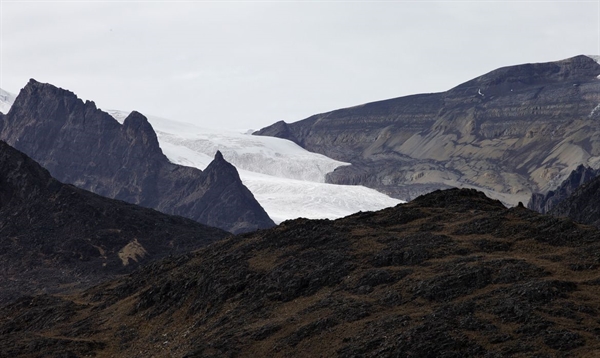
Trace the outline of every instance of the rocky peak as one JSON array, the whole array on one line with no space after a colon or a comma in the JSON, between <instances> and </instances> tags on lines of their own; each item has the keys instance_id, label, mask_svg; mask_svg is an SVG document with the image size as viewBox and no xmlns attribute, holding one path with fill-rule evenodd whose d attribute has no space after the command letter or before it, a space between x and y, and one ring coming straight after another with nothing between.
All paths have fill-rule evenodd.
<instances>
[{"instance_id":1,"label":"rocky peak","mask_svg":"<svg viewBox=\"0 0 600 358\"><path fill-rule=\"evenodd\" d=\"M217 152L216 152L214 157L214 161L217 162L225 161L225 160L222 154L218 149Z\"/></svg>"},{"instance_id":2,"label":"rocky peak","mask_svg":"<svg viewBox=\"0 0 600 358\"><path fill-rule=\"evenodd\" d=\"M38 162L59 180L110 198L114 198L173 214L184 216L205 224L232 231L242 227L246 231L273 226L273 222L240 181L236 170L220 157L206 174L199 170L171 164L161 151L156 134L145 116L134 111L127 117L122 125L108 114L98 109L93 102L83 102L73 93L51 85L31 80L18 96L9 113L3 117L0 138L31 157ZM203 209L210 207L226 207L228 212L218 213ZM204 195L212 191L214 185L220 195ZM222 180L227 182L229 190L224 191ZM220 219L216 221L210 218L218 214ZM228 205L221 205L220 201L227 201Z\"/></svg>"},{"instance_id":3,"label":"rocky peak","mask_svg":"<svg viewBox=\"0 0 600 358\"><path fill-rule=\"evenodd\" d=\"M568 217L578 222L595 226L600 228L600 206L597 204L600 203L600 170L595 171L596 176L592 178L581 176L582 179L574 182L583 184L577 186L573 185L561 185L572 189L568 196L560 198L548 211L549 214L561 217ZM588 169L584 173L588 172L590 168L585 168ZM584 179L589 179L585 183ZM572 178L576 178L575 174Z\"/></svg>"},{"instance_id":4,"label":"rocky peak","mask_svg":"<svg viewBox=\"0 0 600 358\"><path fill-rule=\"evenodd\" d=\"M205 168L200 186L209 188L203 196L208 199L201 203L190 203L198 210L206 213L214 223L218 223L217 227L229 221L231 216L237 217L238 216L245 217L248 221L256 223L262 228L273 226L271 219L265 220L263 216L255 214L263 211L251 192L243 185L236 168L232 164L225 160L221 152L217 151L213 161ZM242 232L251 231L247 223L241 221L232 227L232 232ZM246 208L241 211L240 208Z\"/></svg>"},{"instance_id":5,"label":"rocky peak","mask_svg":"<svg viewBox=\"0 0 600 358\"><path fill-rule=\"evenodd\" d=\"M122 130L125 134L127 138L141 145L148 151L159 152L162 154L156 134L146 117L137 111L132 111L125 119L122 126Z\"/></svg>"},{"instance_id":6,"label":"rocky peak","mask_svg":"<svg viewBox=\"0 0 600 358\"><path fill-rule=\"evenodd\" d=\"M531 198L527 206L530 209L542 213L549 213L557 204L571 196L580 186L590 181L600 175L600 169L593 169L580 164L576 169L572 171L568 177L555 189L550 191L545 194L537 193L532 194Z\"/></svg>"},{"instance_id":7,"label":"rocky peak","mask_svg":"<svg viewBox=\"0 0 600 358\"><path fill-rule=\"evenodd\" d=\"M228 178L233 178L231 179L240 178L236 168L232 164L225 160L221 152L217 150L214 157L213 161L205 168L204 172L207 176L212 177L214 181L218 181L218 177L222 176Z\"/></svg>"}]
</instances>

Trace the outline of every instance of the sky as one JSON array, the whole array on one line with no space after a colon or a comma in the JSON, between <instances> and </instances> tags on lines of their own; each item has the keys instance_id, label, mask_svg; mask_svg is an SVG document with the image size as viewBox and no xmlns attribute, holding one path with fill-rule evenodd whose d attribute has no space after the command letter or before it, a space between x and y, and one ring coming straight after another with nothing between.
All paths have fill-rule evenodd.
<instances>
[{"instance_id":1,"label":"sky","mask_svg":"<svg viewBox=\"0 0 600 358\"><path fill-rule=\"evenodd\" d=\"M524 63L555 61L581 54L600 55L600 0L583 1L227 1L55 1L0 0L0 88L16 94L31 78L70 90L85 100L93 100L100 109L132 110L203 126L245 130L261 128L280 120L291 123L322 112L405 95L445 91L461 83L500 67Z\"/></svg>"}]
</instances>

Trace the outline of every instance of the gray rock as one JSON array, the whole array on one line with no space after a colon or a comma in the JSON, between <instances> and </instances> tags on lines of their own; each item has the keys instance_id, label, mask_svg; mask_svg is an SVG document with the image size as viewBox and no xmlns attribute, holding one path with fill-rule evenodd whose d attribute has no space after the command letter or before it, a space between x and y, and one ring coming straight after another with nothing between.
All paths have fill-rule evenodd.
<instances>
[{"instance_id":1,"label":"gray rock","mask_svg":"<svg viewBox=\"0 0 600 358\"><path fill-rule=\"evenodd\" d=\"M580 186L590 181L599 175L600 175L600 169L594 169L580 165L554 190L552 190L545 194L537 193L532 194L531 198L527 206L528 208L542 213L546 213L548 212L561 201L567 198Z\"/></svg>"},{"instance_id":2,"label":"gray rock","mask_svg":"<svg viewBox=\"0 0 600 358\"><path fill-rule=\"evenodd\" d=\"M207 225L218 227L234 233L246 232L273 226L273 222L250 192L242 183L235 168L218 153L213 163L204 171L171 163L161 151L154 129L143 115L134 111L127 117L122 125L109 115L97 108L93 102L80 100L71 92L31 80L17 97L8 114L0 118L0 138L28 155L47 169L56 179L110 198L119 199L170 214L180 215Z\"/></svg>"},{"instance_id":3,"label":"gray rock","mask_svg":"<svg viewBox=\"0 0 600 358\"><path fill-rule=\"evenodd\" d=\"M579 164L593 165L600 155L599 89L600 64L587 56L577 56L563 61L520 65L501 68L462 84L443 93L420 94L375 102L316 115L291 124L280 122L262 129L254 134L287 138L309 150L352 164L338 169L328 175L327 182L342 184L361 184L401 199L409 200L423 193L452 186L476 188L511 205L527 201L533 192L545 192L553 187L557 180L565 177Z\"/></svg>"}]
</instances>

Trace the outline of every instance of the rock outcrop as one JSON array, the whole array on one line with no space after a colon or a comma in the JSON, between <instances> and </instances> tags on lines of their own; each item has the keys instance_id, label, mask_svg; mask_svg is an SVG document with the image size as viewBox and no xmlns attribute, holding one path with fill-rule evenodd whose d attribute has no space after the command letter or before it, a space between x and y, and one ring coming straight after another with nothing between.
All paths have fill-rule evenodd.
<instances>
[{"instance_id":1,"label":"rock outcrop","mask_svg":"<svg viewBox=\"0 0 600 358\"><path fill-rule=\"evenodd\" d=\"M206 226L189 219L163 214L157 211L100 196L53 179L47 171L24 154L0 141L0 304L23 294L70 291L75 287L86 287L117 275L133 271L142 264L170 255L188 252L230 235L223 230Z\"/></svg>"},{"instance_id":2,"label":"rock outcrop","mask_svg":"<svg viewBox=\"0 0 600 358\"><path fill-rule=\"evenodd\" d=\"M600 303L597 298L600 275L597 253L600 249L600 231L590 227L536 213L520 206L510 209L476 191L454 189L434 192L403 205L376 212L363 212L336 221L299 219L285 222L275 228L225 239L189 255L168 258L147 266L129 276L98 286L71 298L44 296L26 297L0 310L0 356L30 356L41 350L49 356L206 357L336 357L420 357L591 356L600 350Z\"/></svg>"},{"instance_id":3,"label":"rock outcrop","mask_svg":"<svg viewBox=\"0 0 600 358\"><path fill-rule=\"evenodd\" d=\"M416 95L375 102L316 115L295 123L278 122L255 133L289 139L310 150L354 165L339 168L328 175L328 182L341 184L363 184L406 201L425 191L448 186L475 187L511 205L527 201L533 192L546 192L564 179L580 164L597 168L600 164L600 64L586 56L577 56L563 61L520 65L501 68L462 84L446 92Z\"/></svg>"},{"instance_id":4,"label":"rock outcrop","mask_svg":"<svg viewBox=\"0 0 600 358\"><path fill-rule=\"evenodd\" d=\"M561 201L572 195L578 187L590 181L599 175L600 175L600 169L594 169L580 165L555 189L550 191L545 194L537 193L532 194L531 198L527 206L530 209L542 213L546 213L548 212Z\"/></svg>"},{"instance_id":5,"label":"rock outcrop","mask_svg":"<svg viewBox=\"0 0 600 358\"><path fill-rule=\"evenodd\" d=\"M568 217L575 221L586 224L593 225L600 228L600 178L598 176L588 182L580 186L568 197L555 204L553 208L548 213L555 216L562 217Z\"/></svg>"},{"instance_id":6,"label":"rock outcrop","mask_svg":"<svg viewBox=\"0 0 600 358\"><path fill-rule=\"evenodd\" d=\"M0 121L0 138L28 155L47 169L56 179L110 198L119 199L163 212L182 216L235 233L271 227L274 223L240 180L237 171L218 154L213 165L206 172L170 163L161 150L155 133L145 116L133 111L125 120L122 125L108 114L98 109L92 101L83 102L71 92L32 80L20 92L10 110Z\"/></svg>"}]
</instances>

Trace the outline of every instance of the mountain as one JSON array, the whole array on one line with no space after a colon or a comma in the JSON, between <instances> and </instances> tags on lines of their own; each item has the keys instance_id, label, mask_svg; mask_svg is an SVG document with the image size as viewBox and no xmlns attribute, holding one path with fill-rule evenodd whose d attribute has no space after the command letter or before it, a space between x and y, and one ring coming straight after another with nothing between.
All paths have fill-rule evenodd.
<instances>
[{"instance_id":1,"label":"mountain","mask_svg":"<svg viewBox=\"0 0 600 358\"><path fill-rule=\"evenodd\" d=\"M386 100L315 115L294 123L278 122L255 133L256 135L273 136L292 140L304 148L353 165L338 168L328 175L327 182L339 184L361 184L398 198L408 200L421 193L448 186L477 188L511 205L527 201L533 192L545 192L559 183L581 164L595 168L600 167L600 78L600 64L588 56L577 56L563 61L518 65L497 69L442 93L422 94Z\"/></svg>"},{"instance_id":2,"label":"mountain","mask_svg":"<svg viewBox=\"0 0 600 358\"><path fill-rule=\"evenodd\" d=\"M575 221L594 226L600 228L600 177L597 176L588 182L576 188L571 195L557 203L549 210L549 214L560 217L568 217Z\"/></svg>"},{"instance_id":3,"label":"mountain","mask_svg":"<svg viewBox=\"0 0 600 358\"><path fill-rule=\"evenodd\" d=\"M343 217L361 211L373 211L396 205L402 202L369 188L357 185L336 185L324 183L327 174L340 166L349 164L331 159L325 156L307 151L291 141L278 138L253 136L242 131L200 127L154 116L148 116L148 120L156 131L158 140L163 153L174 163L204 169L212 159L209 155L219 150L225 159L237 168L243 184L250 189L256 199L276 223L301 217L315 219L333 219ZM129 113L117 110L107 110L109 114L122 123Z\"/></svg>"},{"instance_id":4,"label":"mountain","mask_svg":"<svg viewBox=\"0 0 600 358\"><path fill-rule=\"evenodd\" d=\"M204 170L213 159L213 154L219 150L225 159L236 167L243 183L250 191L267 213L276 223L300 217L315 219L333 219L343 217L361 211L372 211L396 205L404 201L392 198L373 189L358 185L337 185L324 183L326 175L337 167L350 164L331 159L325 156L307 151L291 141L278 138L252 136L246 131L238 131L219 128L207 128L150 115L146 117L155 131L162 151L172 163ZM118 110L105 110L122 125L130 112ZM6 108L10 108L11 102L6 104ZM8 98L15 97L9 94Z\"/></svg>"},{"instance_id":5,"label":"mountain","mask_svg":"<svg viewBox=\"0 0 600 358\"><path fill-rule=\"evenodd\" d=\"M0 304L23 294L67 291L77 287L85 287L116 275L131 272L141 264L169 255L188 252L230 235L223 230L206 226L185 218L172 216L116 200L105 198L70 185L63 184L52 178L48 172L24 154L0 141Z\"/></svg>"},{"instance_id":6,"label":"mountain","mask_svg":"<svg viewBox=\"0 0 600 358\"><path fill-rule=\"evenodd\" d=\"M510 209L474 190L454 189L424 195L409 203L375 212L364 212L333 221L300 219L286 222L274 228L229 238L185 256L173 257L148 265L128 276L95 287L69 298L44 295L24 298L0 310L0 355L14 357L35 355L42 350L46 356L217 357L226 356L313 357L318 356L377 357L386 356L421 357L591 356L600 349L597 290L600 283L596 253L600 250L600 232L594 228L539 214L519 206Z\"/></svg>"},{"instance_id":7,"label":"mountain","mask_svg":"<svg viewBox=\"0 0 600 358\"><path fill-rule=\"evenodd\" d=\"M145 117L134 111L120 124L108 114L100 110L90 101L82 102L74 93L49 85L30 80L16 98L8 113L0 119L0 138L37 161L59 180L110 198L115 198L171 214L184 216L204 224L217 227L236 233L270 227L274 224L252 194L242 183L235 168L218 153L213 161L204 171L171 163L161 151L155 132Z\"/></svg>"},{"instance_id":8,"label":"mountain","mask_svg":"<svg viewBox=\"0 0 600 358\"><path fill-rule=\"evenodd\" d=\"M527 207L541 213L546 213L548 212L561 201L569 197L580 186L590 181L599 175L600 175L600 169L594 169L580 165L555 189L550 191L545 194L537 193L533 193Z\"/></svg>"}]
</instances>

